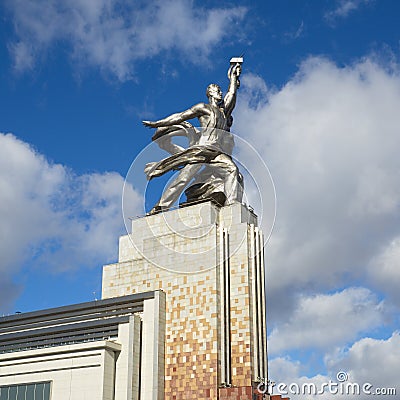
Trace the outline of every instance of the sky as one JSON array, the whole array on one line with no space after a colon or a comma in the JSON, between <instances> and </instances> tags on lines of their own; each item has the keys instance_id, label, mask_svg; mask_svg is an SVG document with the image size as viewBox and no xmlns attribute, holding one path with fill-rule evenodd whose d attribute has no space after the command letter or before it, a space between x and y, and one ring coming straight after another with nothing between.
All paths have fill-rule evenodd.
<instances>
[{"instance_id":1,"label":"sky","mask_svg":"<svg viewBox=\"0 0 400 400\"><path fill-rule=\"evenodd\" d=\"M212 1L3 0L0 4L0 314L4 315L100 299L102 265L117 261L118 237L125 233L121 204L123 181L133 161L150 142L152 132L141 125L141 120L158 119L206 100L205 87L214 81L226 89L229 58L244 54L244 64L232 131L255 148L267 165L275 183L277 199L275 228L266 247L270 375L275 382L323 384L345 371L350 382L370 383L377 389L397 386L398 396L379 396L400 399L398 372L400 368L399 310L400 306L400 130L400 3L395 0L318 0ZM135 213L143 213L143 193L131 187L124 195ZM162 180L152 185L150 204L162 184ZM262 178L265 171L254 164L254 173ZM327 393L315 398L341 398ZM267 231L270 217L262 220ZM364 394L355 398L371 398Z\"/></svg>"}]
</instances>

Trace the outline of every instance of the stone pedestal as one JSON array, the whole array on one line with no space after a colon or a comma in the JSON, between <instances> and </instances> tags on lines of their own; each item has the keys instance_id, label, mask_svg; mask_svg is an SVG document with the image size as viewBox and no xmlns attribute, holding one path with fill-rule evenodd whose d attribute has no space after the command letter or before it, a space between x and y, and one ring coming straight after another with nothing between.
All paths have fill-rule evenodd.
<instances>
[{"instance_id":1,"label":"stone pedestal","mask_svg":"<svg viewBox=\"0 0 400 400\"><path fill-rule=\"evenodd\" d=\"M221 391L225 387L252 387L258 380L267 378L267 368L263 236L257 225L257 216L243 205L239 203L220 208L211 202L207 202L133 220L131 234L120 238L118 263L103 266L103 298L113 297L153 290L162 289L166 294L165 394L165 400L196 399L200 400L224 398Z\"/></svg>"}]
</instances>

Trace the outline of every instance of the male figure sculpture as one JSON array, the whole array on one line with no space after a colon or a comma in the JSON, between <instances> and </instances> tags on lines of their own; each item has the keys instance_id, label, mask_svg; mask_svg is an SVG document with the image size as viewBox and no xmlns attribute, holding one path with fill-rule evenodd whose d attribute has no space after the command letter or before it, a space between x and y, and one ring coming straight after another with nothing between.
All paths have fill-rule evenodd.
<instances>
[{"instance_id":1,"label":"male figure sculpture","mask_svg":"<svg viewBox=\"0 0 400 400\"><path fill-rule=\"evenodd\" d=\"M223 182L226 206L236 201L241 201L242 189L239 180L239 172L236 164L232 161L231 154L233 147L233 138L229 131L232 121L231 115L236 103L236 95L240 82L241 66L239 62L230 67L228 74L230 81L229 88L224 98L222 98L222 92L219 86L211 83L207 88L206 94L209 100L208 104L200 103L183 112L171 115L163 119L154 122L148 121L143 121L143 125L158 129L153 139L168 135L179 129L191 130L192 134L189 147L180 151L176 151L170 156L158 162L148 164L145 171L149 180L172 170L181 169L176 179L166 188L159 201L149 213L154 213L169 209L179 197L185 188L205 164L211 166L218 171L217 175L222 178ZM197 131L186 121L197 117L201 126L201 131Z\"/></svg>"}]
</instances>

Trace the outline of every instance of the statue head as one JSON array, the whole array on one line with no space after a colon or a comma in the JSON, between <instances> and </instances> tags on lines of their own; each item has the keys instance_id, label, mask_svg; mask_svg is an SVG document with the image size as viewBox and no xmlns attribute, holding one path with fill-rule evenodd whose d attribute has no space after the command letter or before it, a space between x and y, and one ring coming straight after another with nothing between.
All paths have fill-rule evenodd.
<instances>
[{"instance_id":1,"label":"statue head","mask_svg":"<svg viewBox=\"0 0 400 400\"><path fill-rule=\"evenodd\" d=\"M207 87L206 94L209 100L212 98L213 98L219 102L222 100L222 91L219 85L215 84L211 84Z\"/></svg>"}]
</instances>

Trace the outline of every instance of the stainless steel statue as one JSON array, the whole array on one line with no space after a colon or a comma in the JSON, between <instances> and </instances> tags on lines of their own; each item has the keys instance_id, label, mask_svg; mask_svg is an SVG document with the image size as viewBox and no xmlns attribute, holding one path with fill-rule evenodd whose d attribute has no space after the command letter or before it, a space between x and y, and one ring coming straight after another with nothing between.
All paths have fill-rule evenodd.
<instances>
[{"instance_id":1,"label":"stainless steel statue","mask_svg":"<svg viewBox=\"0 0 400 400\"><path fill-rule=\"evenodd\" d=\"M168 186L164 191L160 199L149 213L155 213L169 209L181 195L184 189L188 202L196 201L211 198L217 201L222 205L227 205L237 201L241 202L243 194L243 179L231 157L234 145L233 135L229 132L233 119L231 115L236 103L236 96L240 83L241 65L243 61L242 57L232 58L228 74L230 82L227 92L223 99L221 88L216 84L211 84L207 87L206 94L210 103L199 103L185 111L171 115L158 121L143 121L144 126L158 128L153 136L160 147L169 152L172 155L160 161L147 164L145 172L149 180L172 170L180 170L179 174ZM190 146L186 149L172 142L173 136L187 136ZM187 120L198 118L201 128L196 130ZM192 182L191 187L187 187Z\"/></svg>"}]
</instances>

